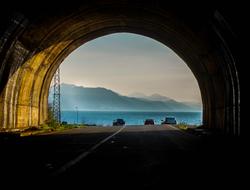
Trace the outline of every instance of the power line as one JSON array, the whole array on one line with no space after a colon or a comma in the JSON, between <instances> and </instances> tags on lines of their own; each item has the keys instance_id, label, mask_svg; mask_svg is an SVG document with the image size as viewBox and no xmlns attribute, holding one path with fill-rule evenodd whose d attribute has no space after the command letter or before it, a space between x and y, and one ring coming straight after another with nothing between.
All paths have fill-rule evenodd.
<instances>
[{"instance_id":1,"label":"power line","mask_svg":"<svg viewBox=\"0 0 250 190\"><path fill-rule=\"evenodd\" d=\"M56 71L56 72L53 79L53 92L54 90L53 97L53 115L55 120L59 123L61 123L61 113L60 98L61 94L60 96L60 69L59 67Z\"/></svg>"}]
</instances>

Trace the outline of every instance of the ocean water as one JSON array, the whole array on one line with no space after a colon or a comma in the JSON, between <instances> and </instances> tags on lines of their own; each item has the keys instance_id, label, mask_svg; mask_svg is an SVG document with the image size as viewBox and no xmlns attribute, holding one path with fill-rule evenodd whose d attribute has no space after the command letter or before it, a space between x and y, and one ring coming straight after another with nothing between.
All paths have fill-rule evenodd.
<instances>
[{"instance_id":1,"label":"ocean water","mask_svg":"<svg viewBox=\"0 0 250 190\"><path fill-rule=\"evenodd\" d=\"M66 121L71 124L77 123L80 124L86 124L93 125L91 124L99 125L108 126L112 125L113 120L120 118L124 119L126 123L126 125L143 125L145 119L154 119L155 123L156 124L160 124L163 119L167 116L173 116L177 119L177 123L185 123L193 125L198 125L202 124L202 112L118 112L104 111L106 112L100 111L62 111L61 115L61 119L62 121Z\"/></svg>"}]
</instances>

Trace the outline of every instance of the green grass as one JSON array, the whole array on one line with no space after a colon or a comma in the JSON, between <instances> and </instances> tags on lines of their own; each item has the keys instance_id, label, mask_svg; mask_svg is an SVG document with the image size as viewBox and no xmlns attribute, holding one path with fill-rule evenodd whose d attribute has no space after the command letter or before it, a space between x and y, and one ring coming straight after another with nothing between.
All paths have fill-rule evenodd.
<instances>
[{"instance_id":1,"label":"green grass","mask_svg":"<svg viewBox=\"0 0 250 190\"><path fill-rule=\"evenodd\" d=\"M197 133L196 129L200 129L204 127L201 125L191 125L184 123L179 123L181 124L177 124L176 127L183 131L185 131L189 133L193 134Z\"/></svg>"},{"instance_id":2,"label":"green grass","mask_svg":"<svg viewBox=\"0 0 250 190\"><path fill-rule=\"evenodd\" d=\"M57 132L66 130L75 128L84 127L86 126L82 125L70 124L61 125L53 123L53 125L49 124L44 124L38 127L30 127L25 129L20 132L20 136L26 136L42 134L54 132Z\"/></svg>"},{"instance_id":3,"label":"green grass","mask_svg":"<svg viewBox=\"0 0 250 190\"><path fill-rule=\"evenodd\" d=\"M192 125L185 123L180 123L175 126L180 129L185 131L190 130L196 129L197 128L202 126L196 125Z\"/></svg>"},{"instance_id":4,"label":"green grass","mask_svg":"<svg viewBox=\"0 0 250 190\"><path fill-rule=\"evenodd\" d=\"M185 123L180 123L176 125L176 127L182 130L188 130L189 129L189 125Z\"/></svg>"}]
</instances>

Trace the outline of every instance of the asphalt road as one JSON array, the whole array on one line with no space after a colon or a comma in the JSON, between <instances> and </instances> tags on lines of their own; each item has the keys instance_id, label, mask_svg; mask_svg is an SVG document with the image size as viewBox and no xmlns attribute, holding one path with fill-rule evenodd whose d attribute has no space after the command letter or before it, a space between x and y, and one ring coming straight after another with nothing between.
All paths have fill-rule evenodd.
<instances>
[{"instance_id":1,"label":"asphalt road","mask_svg":"<svg viewBox=\"0 0 250 190\"><path fill-rule=\"evenodd\" d=\"M25 184L36 181L43 184L47 183L62 184L73 186L91 187L90 189L97 187L122 189L123 188L138 188L142 189L149 188L159 189L164 186L169 186L172 182L175 186L182 185L185 183L195 185L197 181L210 184L217 183L223 184L222 176L228 175L226 183L228 183L235 171L240 171L241 169L235 155L241 156L239 150L232 145L231 141L219 140L215 138L202 137L190 134L179 130L172 126L165 125L163 126L137 126L115 127L92 127L75 129L51 134L18 138L13 138L1 139L1 156L0 160L1 176L2 181L12 179L21 179Z\"/></svg>"}]
</instances>

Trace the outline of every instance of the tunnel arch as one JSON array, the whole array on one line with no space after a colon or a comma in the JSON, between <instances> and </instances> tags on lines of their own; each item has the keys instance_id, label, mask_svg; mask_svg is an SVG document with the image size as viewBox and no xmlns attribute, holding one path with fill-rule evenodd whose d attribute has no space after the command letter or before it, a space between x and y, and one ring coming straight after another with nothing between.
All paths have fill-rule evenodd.
<instances>
[{"instance_id":1,"label":"tunnel arch","mask_svg":"<svg viewBox=\"0 0 250 190\"><path fill-rule=\"evenodd\" d=\"M143 35L154 39L166 45L179 55L187 64L196 78L201 92L203 107L203 122L204 126L212 129L218 129L228 133L236 135L240 133L239 120L239 87L236 68L233 66L235 59L228 45L221 34L220 23L221 19L217 19L218 13L208 20L206 17L202 18L205 24L197 23L202 25L198 28L194 24L180 17L177 13L149 5L143 5L130 6L127 4L112 3L104 5L84 7L75 11L60 15L55 16L51 19L45 18L36 22L15 26L20 33L14 34L15 38L9 37L12 44L9 48L9 54L4 53L4 61L11 67L8 71L6 83L1 83L2 90L0 98L1 106L0 114L1 118L0 123L2 129L23 128L42 124L46 121L48 113L48 94L50 83L54 73L62 61L75 49L88 41L104 35L120 32L128 32Z\"/></svg>"}]
</instances>

